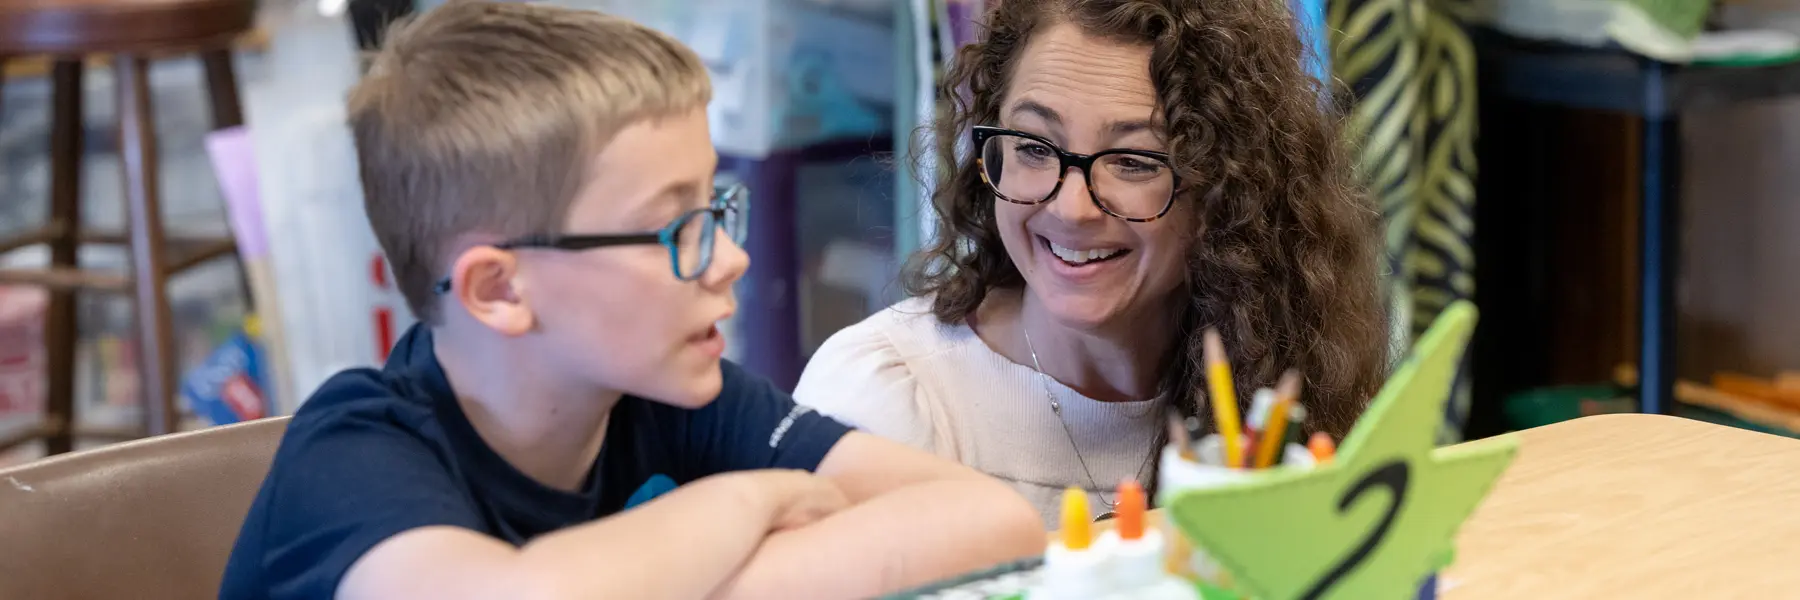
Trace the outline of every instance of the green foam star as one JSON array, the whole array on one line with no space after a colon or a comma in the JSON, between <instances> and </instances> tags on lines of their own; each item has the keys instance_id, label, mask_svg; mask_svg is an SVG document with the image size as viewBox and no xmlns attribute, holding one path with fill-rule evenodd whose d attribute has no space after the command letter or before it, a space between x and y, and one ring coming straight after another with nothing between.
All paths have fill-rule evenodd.
<instances>
[{"instance_id":1,"label":"green foam star","mask_svg":"<svg viewBox=\"0 0 1800 600\"><path fill-rule=\"evenodd\" d=\"M1466 301L1449 306L1415 346L1411 355L1393 374L1340 447L1335 460L1317 469L1277 468L1242 484L1177 492L1167 507L1169 517L1185 534L1229 572L1241 591L1264 600L1299 598L1412 598L1427 575L1444 566L1459 525L1470 515L1512 459L1518 442L1509 436L1434 450L1434 436L1462 354L1476 322L1476 309Z\"/></svg>"}]
</instances>

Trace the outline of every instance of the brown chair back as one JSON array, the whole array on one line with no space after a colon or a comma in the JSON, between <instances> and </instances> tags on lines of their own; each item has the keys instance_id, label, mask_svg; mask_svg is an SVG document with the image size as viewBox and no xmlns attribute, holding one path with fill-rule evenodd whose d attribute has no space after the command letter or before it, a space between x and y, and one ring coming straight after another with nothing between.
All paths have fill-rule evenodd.
<instances>
[{"instance_id":1,"label":"brown chair back","mask_svg":"<svg viewBox=\"0 0 1800 600\"><path fill-rule=\"evenodd\" d=\"M216 597L226 562L244 518L268 470L289 418L281 417L145 439L53 457L0 471L0 598L113 599L191 599Z\"/></svg>"}]
</instances>

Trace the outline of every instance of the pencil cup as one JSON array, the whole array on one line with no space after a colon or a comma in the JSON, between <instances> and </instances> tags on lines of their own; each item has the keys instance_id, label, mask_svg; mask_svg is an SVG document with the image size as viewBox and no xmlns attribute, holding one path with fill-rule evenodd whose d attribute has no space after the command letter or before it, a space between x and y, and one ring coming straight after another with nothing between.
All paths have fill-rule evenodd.
<instances>
[{"instance_id":1,"label":"pencil cup","mask_svg":"<svg viewBox=\"0 0 1800 600\"><path fill-rule=\"evenodd\" d=\"M1176 494L1188 490L1222 486L1245 481L1257 477L1266 471L1260 470L1230 468L1223 466L1223 445L1220 436L1213 434L1202 439L1196 446L1197 461L1183 458L1178 448L1170 444L1162 450L1158 474L1157 505L1165 507ZM1227 589L1232 587L1227 573L1201 549L1194 547L1186 537L1171 527L1168 537L1168 565L1170 572ZM1284 447L1282 468L1312 468L1316 463L1311 453L1304 446L1289 444Z\"/></svg>"}]
</instances>

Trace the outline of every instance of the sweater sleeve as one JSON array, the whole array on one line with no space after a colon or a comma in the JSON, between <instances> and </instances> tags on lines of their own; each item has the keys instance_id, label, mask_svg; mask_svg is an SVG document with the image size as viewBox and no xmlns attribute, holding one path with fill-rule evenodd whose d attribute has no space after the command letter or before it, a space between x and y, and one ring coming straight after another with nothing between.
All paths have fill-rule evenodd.
<instances>
[{"instance_id":1,"label":"sweater sleeve","mask_svg":"<svg viewBox=\"0 0 1800 600\"><path fill-rule=\"evenodd\" d=\"M955 445L936 400L880 325L880 316L839 331L830 337L811 358L793 394L797 402L859 429L954 460L958 458Z\"/></svg>"}]
</instances>

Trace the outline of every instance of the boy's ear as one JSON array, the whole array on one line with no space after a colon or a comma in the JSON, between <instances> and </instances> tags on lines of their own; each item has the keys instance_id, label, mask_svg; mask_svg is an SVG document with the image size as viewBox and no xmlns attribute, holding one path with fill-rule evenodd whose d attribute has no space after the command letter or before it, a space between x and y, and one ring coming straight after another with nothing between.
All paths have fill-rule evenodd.
<instances>
[{"instance_id":1,"label":"boy's ear","mask_svg":"<svg viewBox=\"0 0 1800 600\"><path fill-rule=\"evenodd\" d=\"M516 288L517 262L513 253L488 246L476 246L462 253L452 266L451 275L454 282L452 289L456 299L473 318L499 333L510 336L524 335L534 327L535 316Z\"/></svg>"}]
</instances>

